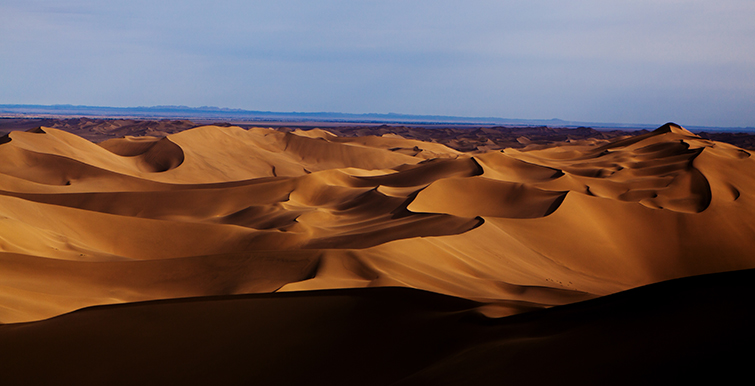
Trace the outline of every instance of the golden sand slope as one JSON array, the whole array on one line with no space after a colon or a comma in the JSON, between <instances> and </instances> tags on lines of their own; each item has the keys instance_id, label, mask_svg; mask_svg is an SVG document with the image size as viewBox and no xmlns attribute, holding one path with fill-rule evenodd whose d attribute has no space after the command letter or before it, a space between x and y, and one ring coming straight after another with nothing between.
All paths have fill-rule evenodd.
<instances>
[{"instance_id":1,"label":"golden sand slope","mask_svg":"<svg viewBox=\"0 0 755 386\"><path fill-rule=\"evenodd\" d=\"M113 139L98 145L68 133L46 127L36 132L14 132L0 141L0 323L38 320L91 305L180 297L373 286L401 286L417 288L484 302L488 315L503 315L581 300L675 277L755 267L755 164L749 153L730 145L704 140L671 123L649 134L613 142L595 140L467 155L438 144L404 139L396 136L341 138L322 130L287 133L267 129L206 126L159 139L150 137Z\"/></svg>"}]
</instances>

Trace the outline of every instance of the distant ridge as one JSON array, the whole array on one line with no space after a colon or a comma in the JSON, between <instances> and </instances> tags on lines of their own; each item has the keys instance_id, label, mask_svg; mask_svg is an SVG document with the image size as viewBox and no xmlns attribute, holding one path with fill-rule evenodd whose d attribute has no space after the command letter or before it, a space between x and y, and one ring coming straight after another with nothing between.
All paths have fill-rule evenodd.
<instances>
[{"instance_id":1,"label":"distant ridge","mask_svg":"<svg viewBox=\"0 0 755 386\"><path fill-rule=\"evenodd\" d=\"M375 123L389 122L394 123L472 124L486 125L519 124L546 126L556 126L575 125L579 122L570 122L557 119L508 119L492 117L468 117L429 115L416 115L392 113L366 113L362 114L329 112L281 112L263 111L223 108L208 106L197 107L179 106L165 106L113 107L70 105L0 105L0 114L5 114L73 116L116 117L169 118L195 118L261 120L289 120L302 121L306 120L325 121L341 121ZM631 127L654 128L658 125L626 125Z\"/></svg>"},{"instance_id":2,"label":"distant ridge","mask_svg":"<svg viewBox=\"0 0 755 386\"><path fill-rule=\"evenodd\" d=\"M0 104L0 117L97 117L161 119L203 119L226 120L267 121L307 121L330 122L377 123L427 125L477 125L571 127L615 128L630 129L654 129L662 123L610 123L571 121L557 119L513 119L493 117L468 117L433 115L418 115L394 113L367 113L311 112L277 112L224 108L209 106L194 107L169 105L161 106L117 107L73 105L46 105ZM717 127L684 125L692 131L710 130L719 131L739 131L754 132L755 127Z\"/></svg>"}]
</instances>

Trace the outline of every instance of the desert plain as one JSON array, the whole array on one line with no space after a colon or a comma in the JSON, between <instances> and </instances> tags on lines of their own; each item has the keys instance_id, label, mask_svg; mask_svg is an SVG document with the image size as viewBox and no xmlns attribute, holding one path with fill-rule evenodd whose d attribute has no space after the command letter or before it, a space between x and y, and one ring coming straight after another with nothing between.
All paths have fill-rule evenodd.
<instances>
[{"instance_id":1,"label":"desert plain","mask_svg":"<svg viewBox=\"0 0 755 386\"><path fill-rule=\"evenodd\" d=\"M382 127L350 131L343 128L290 129L163 122L156 126L84 121L16 130L0 138L0 384L318 384L326 385L671 384L687 381L729 382L749 373L755 316L755 164L751 150L698 135L672 123L641 133L598 132L592 129L530 130L499 141L495 130L481 131L475 142L448 131Z\"/></svg>"}]
</instances>

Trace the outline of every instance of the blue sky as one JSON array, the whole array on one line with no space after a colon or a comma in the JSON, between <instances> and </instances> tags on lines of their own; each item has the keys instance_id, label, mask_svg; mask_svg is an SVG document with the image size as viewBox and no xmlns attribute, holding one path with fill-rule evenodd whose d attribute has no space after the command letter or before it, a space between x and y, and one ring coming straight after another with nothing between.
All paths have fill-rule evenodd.
<instances>
[{"instance_id":1,"label":"blue sky","mask_svg":"<svg viewBox=\"0 0 755 386\"><path fill-rule=\"evenodd\" d=\"M684 125L755 126L755 1L741 0L509 1L317 1L194 1L190 0L68 1L2 0L0 8L0 104L72 104L114 106L188 105L275 111L426 114L630 123L664 123L671 120Z\"/></svg>"}]
</instances>

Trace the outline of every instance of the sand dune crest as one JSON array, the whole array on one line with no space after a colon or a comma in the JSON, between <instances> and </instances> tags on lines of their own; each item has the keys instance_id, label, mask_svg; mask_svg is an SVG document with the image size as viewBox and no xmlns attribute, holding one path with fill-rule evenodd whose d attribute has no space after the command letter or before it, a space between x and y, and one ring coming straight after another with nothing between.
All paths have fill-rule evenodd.
<instances>
[{"instance_id":1,"label":"sand dune crest","mask_svg":"<svg viewBox=\"0 0 755 386\"><path fill-rule=\"evenodd\" d=\"M440 144L389 135L342 138L324 130L286 132L262 128L204 126L159 138L119 138L96 144L58 129L10 133L0 146L0 295L8 304L0 310L1 323L38 320L90 305L176 297L356 287L404 286L485 302L488 314L500 316L587 299L654 282L684 276L755 267L755 228L748 219L755 218L755 162L745 150L699 137L672 123L652 132L629 138L564 141L548 145L533 141L524 148L463 153Z\"/></svg>"}]
</instances>

